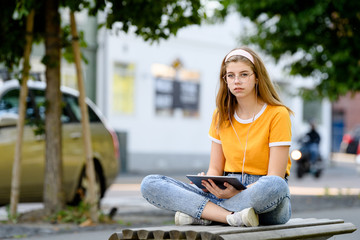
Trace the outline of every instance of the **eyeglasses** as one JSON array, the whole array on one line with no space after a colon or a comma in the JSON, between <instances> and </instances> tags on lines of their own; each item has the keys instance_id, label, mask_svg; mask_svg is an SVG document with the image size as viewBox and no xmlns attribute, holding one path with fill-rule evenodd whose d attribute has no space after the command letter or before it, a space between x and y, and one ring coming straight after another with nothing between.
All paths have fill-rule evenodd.
<instances>
[{"instance_id":1,"label":"eyeglasses","mask_svg":"<svg viewBox=\"0 0 360 240\"><path fill-rule=\"evenodd\" d=\"M254 72L250 74L245 72L246 73L241 73L240 75L236 76L235 74L231 73L227 73L227 74L223 76L223 78L225 81L225 82L229 83L233 83L236 79L236 78L243 82L245 82L249 80L250 76L254 74Z\"/></svg>"}]
</instances>

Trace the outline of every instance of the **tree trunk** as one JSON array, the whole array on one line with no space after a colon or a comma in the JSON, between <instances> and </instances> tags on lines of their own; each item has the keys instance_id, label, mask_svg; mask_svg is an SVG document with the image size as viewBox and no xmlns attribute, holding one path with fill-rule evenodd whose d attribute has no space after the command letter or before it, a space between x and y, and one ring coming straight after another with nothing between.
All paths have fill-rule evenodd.
<instances>
[{"instance_id":1,"label":"tree trunk","mask_svg":"<svg viewBox=\"0 0 360 240\"><path fill-rule=\"evenodd\" d=\"M95 193L95 171L94 166L92 149L91 142L91 135L89 123L89 118L87 106L85 100L86 97L81 64L81 54L80 50L79 39L76 26L76 22L74 12L70 11L70 18L72 38L73 38L72 43L75 61L77 76L77 80L79 92L79 97L78 99L81 110L81 116L82 132L86 157L86 175L88 179L89 183L88 191L86 195L85 201L90 204L90 217L93 222L98 222L98 213L97 204L98 200Z\"/></svg>"},{"instance_id":2,"label":"tree trunk","mask_svg":"<svg viewBox=\"0 0 360 240\"><path fill-rule=\"evenodd\" d=\"M30 66L29 61L32 45L34 18L35 12L36 11L32 10L27 17L26 30L26 45L24 51L23 67L20 92L19 107L17 127L17 139L15 147L14 155L14 159L12 173L11 191L10 204L10 212L11 218L15 217L17 212L17 205L19 201L20 186L21 176L21 163L22 147L24 127L26 108L26 98L28 94L27 80L28 80Z\"/></svg>"},{"instance_id":3,"label":"tree trunk","mask_svg":"<svg viewBox=\"0 0 360 240\"><path fill-rule=\"evenodd\" d=\"M44 201L45 213L48 215L53 214L63 208L64 204L64 198L62 188L62 146L61 142L62 138L61 129L61 102L60 79L60 65L61 51L60 28L60 16L58 11L59 5L59 0L47 0L45 3L46 14L45 12L45 48L46 53L45 57L46 73L46 81L47 85L46 90L46 104L45 137L46 143L44 189Z\"/></svg>"}]
</instances>

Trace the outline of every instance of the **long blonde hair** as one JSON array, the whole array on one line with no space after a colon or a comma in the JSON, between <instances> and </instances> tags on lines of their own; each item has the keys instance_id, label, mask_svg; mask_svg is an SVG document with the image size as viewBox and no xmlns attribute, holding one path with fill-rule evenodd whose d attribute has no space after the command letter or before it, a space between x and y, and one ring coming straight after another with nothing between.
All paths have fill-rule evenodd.
<instances>
[{"instance_id":1,"label":"long blonde hair","mask_svg":"<svg viewBox=\"0 0 360 240\"><path fill-rule=\"evenodd\" d=\"M257 85L258 89L257 94L263 101L269 105L278 106L282 106L286 108L289 112L289 113L293 114L292 110L286 106L282 103L278 94L275 89L274 85L271 81L267 71L264 64L261 59L254 51L247 47L243 47L239 48L236 48L244 50L253 56L254 64L247 58L239 55L231 56L225 63L226 55L222 62L220 70L219 83L219 88L218 93L216 99L217 113L217 130L219 130L220 126L225 123L229 124L229 117L233 116L237 102L236 98L228 89L227 83L225 82L223 78L226 73L226 69L227 65L231 62L243 62L250 66L258 80ZM234 49L229 52L235 51Z\"/></svg>"}]
</instances>

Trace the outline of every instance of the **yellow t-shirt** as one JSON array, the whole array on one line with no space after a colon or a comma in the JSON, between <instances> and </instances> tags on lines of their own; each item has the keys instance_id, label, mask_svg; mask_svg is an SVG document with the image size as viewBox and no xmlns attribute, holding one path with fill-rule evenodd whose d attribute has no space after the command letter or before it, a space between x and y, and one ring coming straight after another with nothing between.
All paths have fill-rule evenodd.
<instances>
[{"instance_id":1,"label":"yellow t-shirt","mask_svg":"<svg viewBox=\"0 0 360 240\"><path fill-rule=\"evenodd\" d=\"M223 152L225 157L225 164L224 171L231 172L242 172L243 160L247 134L248 134L248 138L246 150L246 155L244 169L244 173L255 175L267 175L268 169L270 147L279 146L291 146L291 123L289 113L285 107L279 106L273 106L265 104L256 116L252 124L252 118L247 120L240 119L235 113L232 119L233 129L231 125L223 124L217 133L216 127L217 119L215 114L217 110L215 110L209 132L209 136L211 140L222 145ZM291 161L289 156L286 172L288 176L290 173ZM237 134L240 139L240 143L234 131L235 128Z\"/></svg>"}]
</instances>

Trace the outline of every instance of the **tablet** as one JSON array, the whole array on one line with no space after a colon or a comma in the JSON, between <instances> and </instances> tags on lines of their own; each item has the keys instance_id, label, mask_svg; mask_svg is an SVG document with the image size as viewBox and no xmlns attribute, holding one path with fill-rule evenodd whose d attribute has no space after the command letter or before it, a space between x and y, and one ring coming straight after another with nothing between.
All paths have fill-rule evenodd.
<instances>
[{"instance_id":1,"label":"tablet","mask_svg":"<svg viewBox=\"0 0 360 240\"><path fill-rule=\"evenodd\" d=\"M246 189L246 186L245 186L241 183L237 177L231 176L210 176L192 175L186 175L187 178L198 187L202 189L206 189L205 188L201 183L202 180L205 180L212 179L217 186L222 189L225 189L224 183L227 182L232 185L232 186L238 190L242 190Z\"/></svg>"}]
</instances>

